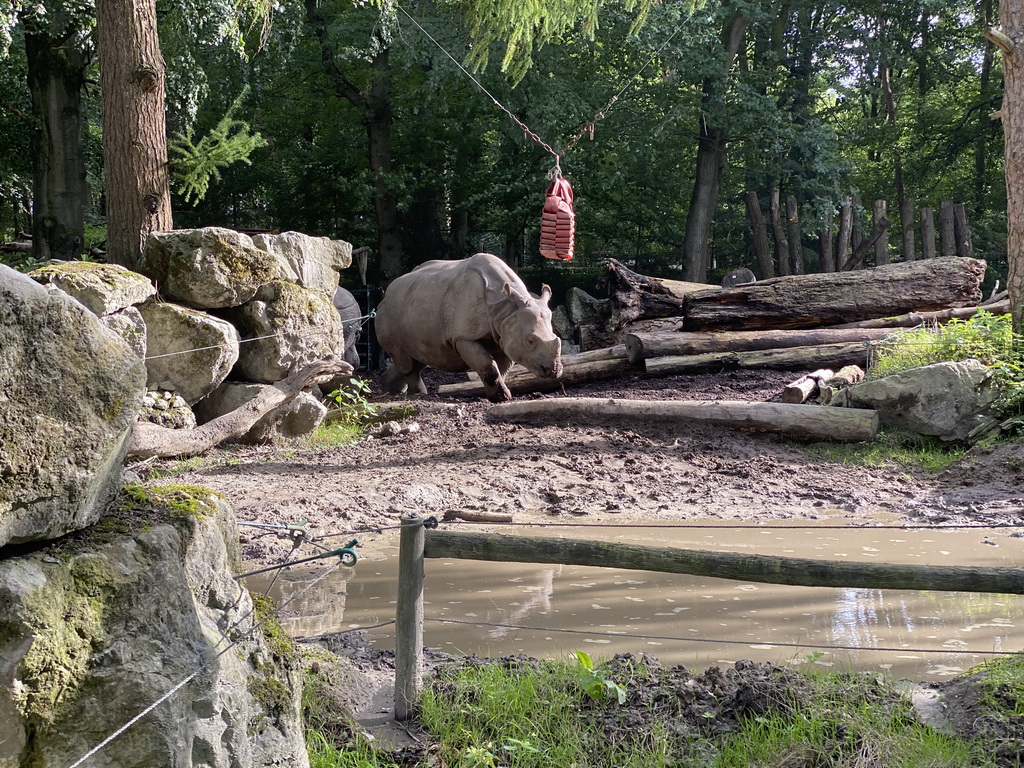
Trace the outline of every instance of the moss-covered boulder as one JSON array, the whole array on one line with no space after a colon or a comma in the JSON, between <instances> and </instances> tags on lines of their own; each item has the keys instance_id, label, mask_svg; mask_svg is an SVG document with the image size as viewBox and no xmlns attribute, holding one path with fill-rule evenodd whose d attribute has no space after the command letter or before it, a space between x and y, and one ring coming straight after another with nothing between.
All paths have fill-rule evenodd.
<instances>
[{"instance_id":1,"label":"moss-covered boulder","mask_svg":"<svg viewBox=\"0 0 1024 768\"><path fill-rule=\"evenodd\" d=\"M57 547L0 561L0 766L70 766L153 704L152 710L88 758L86 766L308 766L299 715L301 678L295 650L281 631L275 631L265 605L255 605L248 591L234 577L240 569L237 531L231 507L209 489L171 485L148 488L128 486L110 518Z\"/></svg>"},{"instance_id":2,"label":"moss-covered boulder","mask_svg":"<svg viewBox=\"0 0 1024 768\"><path fill-rule=\"evenodd\" d=\"M130 432L145 391L145 364L121 337L104 327L93 313L59 289L44 287L30 278L0 264L0 545L55 538L94 523L120 487L123 460Z\"/></svg>"}]
</instances>

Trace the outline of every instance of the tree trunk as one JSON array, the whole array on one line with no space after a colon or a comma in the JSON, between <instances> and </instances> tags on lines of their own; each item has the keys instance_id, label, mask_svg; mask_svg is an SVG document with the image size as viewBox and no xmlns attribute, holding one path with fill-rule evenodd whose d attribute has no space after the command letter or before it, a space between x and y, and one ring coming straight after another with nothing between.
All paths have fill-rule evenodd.
<instances>
[{"instance_id":1,"label":"tree trunk","mask_svg":"<svg viewBox=\"0 0 1024 768\"><path fill-rule=\"evenodd\" d=\"M864 260L869 249L880 240L881 240L886 233L890 223L888 219L883 216L880 220L876 220L872 231L870 235L867 239L862 239L860 243L856 246L852 255L841 267L841 271L848 271L857 268Z\"/></svg>"},{"instance_id":2,"label":"tree trunk","mask_svg":"<svg viewBox=\"0 0 1024 768\"><path fill-rule=\"evenodd\" d=\"M790 248L790 262L791 268L790 273L796 275L805 274L801 233L797 201L794 196L787 196L786 203L788 237Z\"/></svg>"},{"instance_id":3,"label":"tree trunk","mask_svg":"<svg viewBox=\"0 0 1024 768\"><path fill-rule=\"evenodd\" d=\"M766 224L757 193L753 191L747 191L744 196L748 221L751 226L753 246L761 279L769 278L774 276L774 269L767 232Z\"/></svg>"},{"instance_id":4,"label":"tree trunk","mask_svg":"<svg viewBox=\"0 0 1024 768\"><path fill-rule=\"evenodd\" d=\"M726 23L721 38L725 54L720 71L704 78L695 180L688 213L683 248L687 279L694 282L704 282L710 261L710 235L725 156L727 133L725 128L708 124L708 115L714 113L714 106L719 99L750 20L748 15L737 11Z\"/></svg>"},{"instance_id":5,"label":"tree trunk","mask_svg":"<svg viewBox=\"0 0 1024 768\"><path fill-rule=\"evenodd\" d=\"M826 380L831 379L834 375L834 371L830 369L818 369L797 379L786 386L780 396L780 402L790 404L801 404L812 398Z\"/></svg>"},{"instance_id":6,"label":"tree trunk","mask_svg":"<svg viewBox=\"0 0 1024 768\"><path fill-rule=\"evenodd\" d=\"M945 322L952 319L966 319L974 316L980 309L996 314L1009 314L1009 300L1002 300L988 304L926 312L913 312L900 315L840 324L831 327L838 329L856 328L865 329L912 327L928 324Z\"/></svg>"},{"instance_id":7,"label":"tree trunk","mask_svg":"<svg viewBox=\"0 0 1024 768\"><path fill-rule=\"evenodd\" d=\"M32 240L34 258L39 261L52 259L75 260L84 252L84 212L90 200L82 144L81 93L93 51L74 45L82 31L73 25L66 30L62 39L56 39L45 33L25 35L29 87L32 101L33 127L31 134L33 177Z\"/></svg>"},{"instance_id":8,"label":"tree trunk","mask_svg":"<svg viewBox=\"0 0 1024 768\"><path fill-rule=\"evenodd\" d=\"M156 0L136 0L132 2L96 0L98 46L101 80L108 261L138 270L145 242L149 232L173 229L166 140L165 103L165 67L158 40L156 17Z\"/></svg>"},{"instance_id":9,"label":"tree trunk","mask_svg":"<svg viewBox=\"0 0 1024 768\"><path fill-rule=\"evenodd\" d=\"M835 264L833 271L838 271L847 260L850 252L851 244L851 237L853 225L853 208L851 198L846 198L843 202L840 209L840 221L836 247Z\"/></svg>"},{"instance_id":10,"label":"tree trunk","mask_svg":"<svg viewBox=\"0 0 1024 768\"><path fill-rule=\"evenodd\" d=\"M642 317L662 317L682 314L683 301L685 296L696 291L717 290L721 288L704 283L692 283L649 277L632 271L615 259L607 259L605 277L609 288L610 304L609 326L613 329L621 328L627 323Z\"/></svg>"},{"instance_id":11,"label":"tree trunk","mask_svg":"<svg viewBox=\"0 0 1024 768\"><path fill-rule=\"evenodd\" d=\"M718 372L725 370L804 370L822 368L838 368L852 364L865 364L869 351L863 342L849 342L834 344L746 351L658 357L648 359L645 363L645 377L652 377L677 375L711 371Z\"/></svg>"},{"instance_id":12,"label":"tree trunk","mask_svg":"<svg viewBox=\"0 0 1024 768\"><path fill-rule=\"evenodd\" d=\"M970 228L967 219L966 208L964 204L956 204L954 207L954 230L956 242L956 255L965 258L974 258L974 253Z\"/></svg>"},{"instance_id":13,"label":"tree trunk","mask_svg":"<svg viewBox=\"0 0 1024 768\"><path fill-rule=\"evenodd\" d=\"M951 257L956 256L956 248L954 214L954 205L952 199L945 199L940 202L940 244L942 257Z\"/></svg>"},{"instance_id":14,"label":"tree trunk","mask_svg":"<svg viewBox=\"0 0 1024 768\"><path fill-rule=\"evenodd\" d=\"M568 421L574 424L600 423L608 421L683 424L697 422L734 428L773 431L813 440L830 440L862 442L874 437L878 429L878 414L874 410L740 401L652 401L597 398L557 398L551 399L513 402L493 406L487 410L487 418L493 421L546 424L553 422Z\"/></svg>"},{"instance_id":15,"label":"tree trunk","mask_svg":"<svg viewBox=\"0 0 1024 768\"><path fill-rule=\"evenodd\" d=\"M835 261L833 247L833 213L830 209L826 219L826 223L819 233L819 254L820 270L826 273L835 272Z\"/></svg>"},{"instance_id":16,"label":"tree trunk","mask_svg":"<svg viewBox=\"0 0 1024 768\"><path fill-rule=\"evenodd\" d=\"M987 210L988 194L990 185L989 178L989 142L991 134L991 119L985 108L977 110L976 136L974 141L975 191L973 198L975 216ZM991 80L995 47L991 40L986 39L982 57L979 79L979 104L986 105L990 103L993 97ZM993 22L993 0L982 0L981 12L983 28L987 29Z\"/></svg>"},{"instance_id":17,"label":"tree trunk","mask_svg":"<svg viewBox=\"0 0 1024 768\"><path fill-rule=\"evenodd\" d=\"M900 205L900 215L902 235L902 261L912 261L916 260L914 216L915 202L912 198L905 198Z\"/></svg>"},{"instance_id":18,"label":"tree trunk","mask_svg":"<svg viewBox=\"0 0 1024 768\"><path fill-rule=\"evenodd\" d=\"M704 291L688 294L685 303L685 330L695 330L775 328L779 329L812 327L899 314L911 311L927 311L975 305L981 301L980 287L986 266L984 260L949 258L889 265L861 271L774 278L722 291Z\"/></svg>"},{"instance_id":19,"label":"tree trunk","mask_svg":"<svg viewBox=\"0 0 1024 768\"><path fill-rule=\"evenodd\" d=\"M772 187L770 194L770 214L775 242L775 248L776 260L779 268L778 272L781 277L791 275L789 257L789 245L780 210L780 190L776 187Z\"/></svg>"},{"instance_id":20,"label":"tree trunk","mask_svg":"<svg viewBox=\"0 0 1024 768\"><path fill-rule=\"evenodd\" d=\"M626 355L631 363L639 365L645 360L656 357L787 348L839 343L866 342L883 338L893 333L888 329L829 329L695 332L671 331L627 334L624 341Z\"/></svg>"},{"instance_id":21,"label":"tree trunk","mask_svg":"<svg viewBox=\"0 0 1024 768\"><path fill-rule=\"evenodd\" d=\"M875 262L876 266L882 266L890 263L888 248L888 239L885 237L878 237L874 239L875 247ZM873 227L872 234L879 231L880 222L886 221L886 230L888 225L887 212L887 202L884 200L875 200L873 210ZM881 232L885 232L884 228Z\"/></svg>"},{"instance_id":22,"label":"tree trunk","mask_svg":"<svg viewBox=\"0 0 1024 768\"><path fill-rule=\"evenodd\" d=\"M920 211L921 242L922 246L922 258L929 259L936 257L936 250L935 229L933 209L930 207L923 207Z\"/></svg>"}]
</instances>

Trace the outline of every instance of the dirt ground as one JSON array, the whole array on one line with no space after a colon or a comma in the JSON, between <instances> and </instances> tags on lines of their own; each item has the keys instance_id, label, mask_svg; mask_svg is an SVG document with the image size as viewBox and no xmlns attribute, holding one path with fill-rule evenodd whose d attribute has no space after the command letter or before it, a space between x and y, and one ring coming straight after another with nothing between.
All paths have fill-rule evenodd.
<instances>
[{"instance_id":1,"label":"dirt ground","mask_svg":"<svg viewBox=\"0 0 1024 768\"><path fill-rule=\"evenodd\" d=\"M400 423L410 431L367 439L342 449L315 450L301 445L217 450L195 469L172 481L208 486L227 495L240 521L282 524L309 521L309 531L332 546L347 535L398 525L401 514L411 511L440 519L457 512L510 514L516 522L594 522L806 519L854 525L928 521L940 526L973 523L1024 523L1024 443L972 449L958 464L937 475L896 467L870 469L837 464L815 456L797 441L768 433L754 433L689 423L551 424L533 427L488 422L488 403L480 399L443 399L436 394L437 385L462 379L428 370L425 376L431 394L409 401L418 412ZM564 395L608 398L774 401L793 372L749 371L649 379L634 377L570 388ZM321 641L353 667L345 687L349 705L365 727L377 733L388 732L387 700L393 665L390 654L365 647L354 635L338 635ZM979 712L977 688L970 680L932 685L931 695L941 697L945 724L959 733L997 739L1011 757L1021 753L1024 725L995 713ZM744 661L741 671L711 669L696 679L714 688L723 674L738 695L749 695L746 678L778 682L763 694L770 698L796 685L790 673ZM242 528L243 556L254 565L278 563L288 548L270 532ZM395 401L373 396L378 408L387 411ZM722 710L723 729L737 713ZM424 748L421 743L408 749L410 760Z\"/></svg>"},{"instance_id":2,"label":"dirt ground","mask_svg":"<svg viewBox=\"0 0 1024 768\"><path fill-rule=\"evenodd\" d=\"M957 465L935 477L901 468L870 469L840 465L813 456L798 442L768 433L754 433L689 423L552 424L536 427L488 422L489 403L481 399L442 399L435 394L438 384L454 380L453 375L427 371L426 378L431 394L405 402L419 411L402 426L415 422L416 431L364 440L340 450L313 450L301 446L222 449L208 456L202 467L177 479L216 489L228 496L240 521L280 524L308 521L311 534L324 537L398 524L401 514L410 511L440 519L457 512L510 514L516 522L555 521L595 522L804 519L859 524L930 521L937 524L1024 522L1024 443L974 450ZM566 396L620 398L773 401L795 376L792 372L741 371L650 379L628 377L567 389ZM281 542L256 530L243 531L243 555L249 562L270 564L281 559ZM379 408L386 411L394 401L375 396Z\"/></svg>"}]
</instances>

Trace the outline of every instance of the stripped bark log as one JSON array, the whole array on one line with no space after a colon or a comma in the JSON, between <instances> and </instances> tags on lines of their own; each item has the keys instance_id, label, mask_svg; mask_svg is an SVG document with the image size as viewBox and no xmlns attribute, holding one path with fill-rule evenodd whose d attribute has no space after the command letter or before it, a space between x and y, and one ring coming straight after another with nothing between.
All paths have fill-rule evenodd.
<instances>
[{"instance_id":1,"label":"stripped bark log","mask_svg":"<svg viewBox=\"0 0 1024 768\"><path fill-rule=\"evenodd\" d=\"M802 370L821 368L836 368L865 361L868 350L865 343L847 343L742 352L730 352L696 355L658 357L645 360L646 376L651 377L710 371L741 369Z\"/></svg>"},{"instance_id":2,"label":"stripped bark log","mask_svg":"<svg viewBox=\"0 0 1024 768\"><path fill-rule=\"evenodd\" d=\"M861 442L874 438L878 428L878 415L876 410L736 401L645 401L597 398L552 398L499 404L488 409L487 417L496 421L546 424L556 421L570 421L575 424L611 421L671 423L686 424L696 421L713 425L741 429L777 432L812 440L834 440L848 442Z\"/></svg>"},{"instance_id":3,"label":"stripped bark log","mask_svg":"<svg viewBox=\"0 0 1024 768\"><path fill-rule=\"evenodd\" d=\"M628 333L625 337L624 344L628 359L635 364L656 357L788 348L840 343L872 341L883 338L891 332L885 329L832 329L691 332L673 331Z\"/></svg>"},{"instance_id":4,"label":"stripped bark log","mask_svg":"<svg viewBox=\"0 0 1024 768\"><path fill-rule=\"evenodd\" d=\"M191 430L173 429L149 423L138 423L134 426L126 456L145 458L152 457L184 457L197 455L207 452L222 442L242 436L269 412L291 400L325 374L338 375L350 375L353 371L352 366L345 362L334 360L320 360L294 373L285 379L261 390L258 395L235 410Z\"/></svg>"},{"instance_id":5,"label":"stripped bark log","mask_svg":"<svg viewBox=\"0 0 1024 768\"><path fill-rule=\"evenodd\" d=\"M941 323L953 319L966 319L974 316L978 312L983 310L995 314L1008 314L1010 311L1009 300L1001 300L990 304L956 308L927 312L913 312L891 317L886 317L831 326L835 329L867 329L911 327L928 323Z\"/></svg>"},{"instance_id":6,"label":"stripped bark log","mask_svg":"<svg viewBox=\"0 0 1024 768\"><path fill-rule=\"evenodd\" d=\"M863 320L915 311L931 311L975 305L981 301L980 287L986 266L985 261L953 257L894 264L853 272L802 275L766 280L726 290L700 291L687 295L685 302L685 330L774 329L805 328L842 323L853 318Z\"/></svg>"},{"instance_id":7,"label":"stripped bark log","mask_svg":"<svg viewBox=\"0 0 1024 768\"><path fill-rule=\"evenodd\" d=\"M818 404L828 405L832 400L836 392L846 388L853 384L863 381L865 377L865 371L859 365L850 365L842 368L833 376L820 384L819 389Z\"/></svg>"}]
</instances>

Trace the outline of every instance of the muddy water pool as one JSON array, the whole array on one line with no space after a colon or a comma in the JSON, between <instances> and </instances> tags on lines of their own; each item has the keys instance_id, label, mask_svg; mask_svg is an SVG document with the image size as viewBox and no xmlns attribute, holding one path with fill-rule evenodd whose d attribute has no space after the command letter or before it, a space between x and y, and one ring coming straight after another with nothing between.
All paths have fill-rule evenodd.
<instances>
[{"instance_id":1,"label":"muddy water pool","mask_svg":"<svg viewBox=\"0 0 1024 768\"><path fill-rule=\"evenodd\" d=\"M945 679L989 658L991 652L1006 653L1024 649L1024 596L921 591L795 587L682 575L592 567L426 559L424 589L425 645L445 652L494 656L522 653L541 658L566 658L581 649L600 659L622 652L650 653L666 664L684 664L695 671L748 659L798 665L809 664L888 672L893 677L921 681ZM547 536L816 559L1019 568L1024 560L1024 538L1014 537L1021 529L951 529L903 530L877 527L813 528L778 521L761 527L740 528L716 522L713 527L643 527L501 528L501 533L531 536ZM280 616L283 625L293 636L311 636L381 624L394 619L398 552L398 535L385 534L362 539L355 568L340 567L288 604ZM298 593L326 569L300 566L247 578L247 586L282 601ZM393 625L366 631L368 641L380 648L393 649Z\"/></svg>"}]
</instances>

